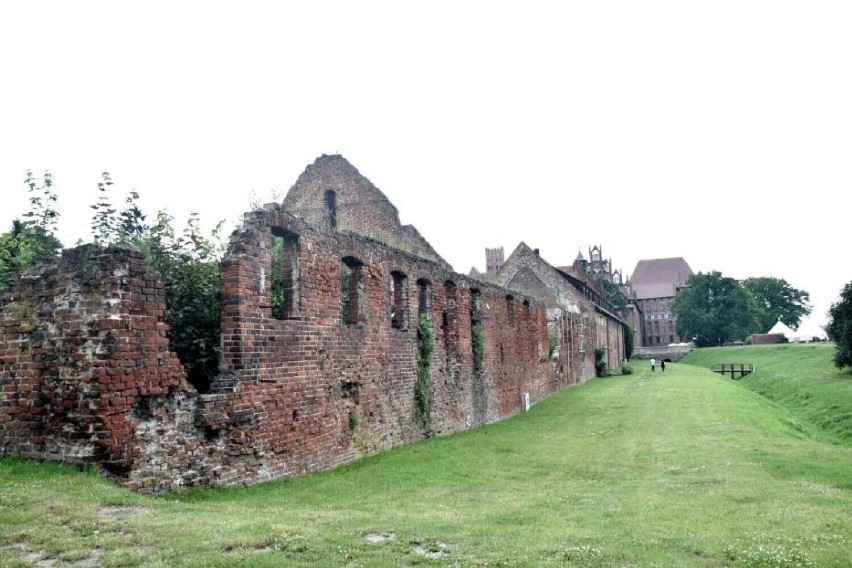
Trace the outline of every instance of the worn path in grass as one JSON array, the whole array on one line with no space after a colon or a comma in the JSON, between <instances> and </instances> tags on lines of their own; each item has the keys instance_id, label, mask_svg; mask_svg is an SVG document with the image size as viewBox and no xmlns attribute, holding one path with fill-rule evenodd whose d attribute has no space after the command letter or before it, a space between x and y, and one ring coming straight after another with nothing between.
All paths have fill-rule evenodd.
<instances>
[{"instance_id":1,"label":"worn path in grass","mask_svg":"<svg viewBox=\"0 0 852 568\"><path fill-rule=\"evenodd\" d=\"M676 363L654 374L638 364L636 374L595 380L552 397L513 419L457 435L408 446L312 477L234 489L188 492L152 499L125 492L94 476L6 459L0 462L0 565L55 559L69 564L95 560L104 566L394 566L421 565L516 566L847 566L852 550L852 449L817 436L810 425L759 395L704 369Z\"/></svg>"}]
</instances>

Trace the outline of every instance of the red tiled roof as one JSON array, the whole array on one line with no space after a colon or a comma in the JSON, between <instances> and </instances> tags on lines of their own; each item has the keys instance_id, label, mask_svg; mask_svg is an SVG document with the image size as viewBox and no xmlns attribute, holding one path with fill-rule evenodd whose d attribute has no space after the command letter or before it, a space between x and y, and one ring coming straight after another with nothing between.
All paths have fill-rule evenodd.
<instances>
[{"instance_id":1,"label":"red tiled roof","mask_svg":"<svg viewBox=\"0 0 852 568\"><path fill-rule=\"evenodd\" d=\"M638 262L630 279L630 284L636 294L637 299L672 297L676 294L676 288L685 284L688 279L693 273L690 267L682 257L642 260Z\"/></svg>"}]
</instances>

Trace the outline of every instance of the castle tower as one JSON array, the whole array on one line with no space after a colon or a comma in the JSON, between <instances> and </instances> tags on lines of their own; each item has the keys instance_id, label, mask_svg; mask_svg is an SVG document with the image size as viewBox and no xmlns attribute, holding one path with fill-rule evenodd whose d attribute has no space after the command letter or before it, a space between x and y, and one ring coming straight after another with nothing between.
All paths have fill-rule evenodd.
<instances>
[{"instance_id":1,"label":"castle tower","mask_svg":"<svg viewBox=\"0 0 852 568\"><path fill-rule=\"evenodd\" d=\"M601 274L604 270L604 264L602 258L602 253L601 249L597 244L589 250L589 259L590 257L589 266L590 272L594 274Z\"/></svg>"},{"instance_id":2,"label":"castle tower","mask_svg":"<svg viewBox=\"0 0 852 568\"><path fill-rule=\"evenodd\" d=\"M578 254L574 261L573 267L577 274L586 274L588 270L588 263L584 257L581 251L578 251Z\"/></svg>"},{"instance_id":3,"label":"castle tower","mask_svg":"<svg viewBox=\"0 0 852 568\"><path fill-rule=\"evenodd\" d=\"M486 257L486 274L493 277L501 268L505 260L503 247L490 249L488 248L485 249Z\"/></svg>"}]
</instances>

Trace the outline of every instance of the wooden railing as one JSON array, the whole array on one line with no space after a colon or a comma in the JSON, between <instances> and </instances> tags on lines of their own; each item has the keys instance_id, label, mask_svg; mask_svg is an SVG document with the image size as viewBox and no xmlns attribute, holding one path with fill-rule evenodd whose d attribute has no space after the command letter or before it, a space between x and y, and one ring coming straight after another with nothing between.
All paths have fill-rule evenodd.
<instances>
[{"instance_id":1,"label":"wooden railing","mask_svg":"<svg viewBox=\"0 0 852 568\"><path fill-rule=\"evenodd\" d=\"M711 367L711 371L723 374L730 373L732 379L741 379L742 377L755 371L754 364L739 363L737 364L716 364Z\"/></svg>"}]
</instances>

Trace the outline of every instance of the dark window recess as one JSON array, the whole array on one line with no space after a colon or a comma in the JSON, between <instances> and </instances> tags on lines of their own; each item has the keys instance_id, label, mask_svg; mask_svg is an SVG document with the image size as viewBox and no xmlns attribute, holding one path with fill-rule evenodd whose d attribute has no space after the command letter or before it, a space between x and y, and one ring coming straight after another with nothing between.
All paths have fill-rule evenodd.
<instances>
[{"instance_id":1,"label":"dark window recess","mask_svg":"<svg viewBox=\"0 0 852 568\"><path fill-rule=\"evenodd\" d=\"M404 273L394 270L391 274L391 295L392 299L391 312L391 323L393 328L404 330L408 330L408 299L407 278Z\"/></svg>"},{"instance_id":2,"label":"dark window recess","mask_svg":"<svg viewBox=\"0 0 852 568\"><path fill-rule=\"evenodd\" d=\"M327 190L325 193L325 205L326 215L330 228L335 229L337 228L337 193L333 190Z\"/></svg>"},{"instance_id":3,"label":"dark window recess","mask_svg":"<svg viewBox=\"0 0 852 568\"><path fill-rule=\"evenodd\" d=\"M444 285L445 309L442 313L442 325L444 336L445 348L448 355L454 354L457 348L458 336L458 314L457 307L458 303L457 294L457 288L454 282L447 280Z\"/></svg>"},{"instance_id":4,"label":"dark window recess","mask_svg":"<svg viewBox=\"0 0 852 568\"><path fill-rule=\"evenodd\" d=\"M431 283L426 279L417 279L418 299L418 316L422 315L426 315L430 317L431 309Z\"/></svg>"},{"instance_id":5,"label":"dark window recess","mask_svg":"<svg viewBox=\"0 0 852 568\"><path fill-rule=\"evenodd\" d=\"M278 319L283 319L299 315L299 289L298 236L288 231L275 227L272 231L271 258L271 276L270 297L271 317Z\"/></svg>"},{"instance_id":6,"label":"dark window recess","mask_svg":"<svg viewBox=\"0 0 852 568\"><path fill-rule=\"evenodd\" d=\"M353 257L344 257L341 262L339 275L341 299L341 319L348 326L355 325L364 321L365 308L364 303L364 288L365 284L364 277L363 262Z\"/></svg>"},{"instance_id":7,"label":"dark window recess","mask_svg":"<svg viewBox=\"0 0 852 568\"><path fill-rule=\"evenodd\" d=\"M482 371L484 358L484 335L482 322L483 318L481 307L481 292L477 289L472 289L470 298L471 334L471 343L473 359L473 367L474 373L478 374Z\"/></svg>"}]
</instances>

